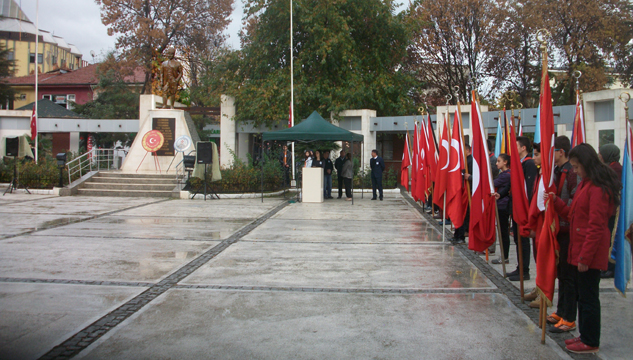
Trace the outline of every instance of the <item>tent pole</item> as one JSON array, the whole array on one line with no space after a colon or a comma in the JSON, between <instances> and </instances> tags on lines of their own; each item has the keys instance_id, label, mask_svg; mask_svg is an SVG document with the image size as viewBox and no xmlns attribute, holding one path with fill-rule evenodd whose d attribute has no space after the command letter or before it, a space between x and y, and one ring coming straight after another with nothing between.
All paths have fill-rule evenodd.
<instances>
[{"instance_id":1,"label":"tent pole","mask_svg":"<svg viewBox=\"0 0 633 360\"><path fill-rule=\"evenodd\" d=\"M361 169L364 169L364 140L361 144ZM362 177L361 179L361 197L363 200L364 196L364 182Z\"/></svg>"},{"instance_id":2,"label":"tent pole","mask_svg":"<svg viewBox=\"0 0 633 360\"><path fill-rule=\"evenodd\" d=\"M261 151L262 151L261 160L262 158L261 165L261 199L262 203L264 202L263 185L264 181L264 148L265 150L264 142L262 142L262 146Z\"/></svg>"},{"instance_id":3,"label":"tent pole","mask_svg":"<svg viewBox=\"0 0 633 360\"><path fill-rule=\"evenodd\" d=\"M351 185L352 204L353 206L354 204L354 198L353 194L354 188L353 184L354 178L354 171L355 169L353 167L353 173ZM351 145L351 157L352 167L353 165L353 149L354 143L352 138Z\"/></svg>"}]
</instances>

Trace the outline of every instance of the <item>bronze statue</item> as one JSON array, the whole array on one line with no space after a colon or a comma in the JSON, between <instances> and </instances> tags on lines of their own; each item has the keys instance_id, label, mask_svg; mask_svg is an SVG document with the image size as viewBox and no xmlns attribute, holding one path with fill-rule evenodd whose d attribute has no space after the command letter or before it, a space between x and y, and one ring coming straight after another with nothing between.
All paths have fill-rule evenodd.
<instances>
[{"instance_id":1,"label":"bronze statue","mask_svg":"<svg viewBox=\"0 0 633 360\"><path fill-rule=\"evenodd\" d=\"M163 109L172 109L175 103L175 98L183 73L183 68L179 61L175 60L175 48L170 48L165 51L168 59L161 64L160 75L161 86L163 95ZM168 105L168 100L171 100L171 105Z\"/></svg>"}]
</instances>

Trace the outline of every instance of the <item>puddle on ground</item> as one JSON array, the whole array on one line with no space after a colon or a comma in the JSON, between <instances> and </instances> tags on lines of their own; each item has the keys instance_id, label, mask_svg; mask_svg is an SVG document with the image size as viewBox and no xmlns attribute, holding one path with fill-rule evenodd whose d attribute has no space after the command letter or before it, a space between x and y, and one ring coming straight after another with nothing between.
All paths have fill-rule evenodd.
<instances>
[{"instance_id":1,"label":"puddle on ground","mask_svg":"<svg viewBox=\"0 0 633 360\"><path fill-rule=\"evenodd\" d=\"M82 220L84 218L74 217L65 217L67 218L62 218L46 221L40 224L33 228L31 229L34 230L47 229L47 228L66 225L78 222Z\"/></svg>"}]
</instances>

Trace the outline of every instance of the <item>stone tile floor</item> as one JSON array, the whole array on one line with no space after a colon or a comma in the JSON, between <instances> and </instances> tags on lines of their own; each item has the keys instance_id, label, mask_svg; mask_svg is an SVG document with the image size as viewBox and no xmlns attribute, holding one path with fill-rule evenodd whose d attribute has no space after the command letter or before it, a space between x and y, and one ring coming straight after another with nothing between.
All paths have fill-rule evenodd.
<instances>
[{"instance_id":1,"label":"stone tile floor","mask_svg":"<svg viewBox=\"0 0 633 360\"><path fill-rule=\"evenodd\" d=\"M432 358L447 359L547 359L569 358L556 338L548 337L545 345L540 345L540 331L533 320L533 314L517 303L517 290L491 267L462 247L443 243L439 227L399 194L388 194L382 202L356 198L355 204L334 199L321 204L288 203L282 199L245 199L204 201L125 198L56 197L39 195L9 194L0 198L0 359L70 358L103 359L158 358L198 359L373 358L396 359ZM631 301L611 292L602 293L604 343L600 354L604 359L625 358L630 352ZM614 328L613 321L628 329Z\"/></svg>"}]
</instances>

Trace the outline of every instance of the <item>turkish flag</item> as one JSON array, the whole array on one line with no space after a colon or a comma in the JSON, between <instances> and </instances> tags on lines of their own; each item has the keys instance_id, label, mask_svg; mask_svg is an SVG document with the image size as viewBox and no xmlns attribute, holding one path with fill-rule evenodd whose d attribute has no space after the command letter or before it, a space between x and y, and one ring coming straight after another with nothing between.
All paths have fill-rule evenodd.
<instances>
[{"instance_id":1,"label":"turkish flag","mask_svg":"<svg viewBox=\"0 0 633 360\"><path fill-rule=\"evenodd\" d=\"M30 122L31 135L31 139L34 141L37 135L37 127L36 108L34 103L33 108L33 110Z\"/></svg>"},{"instance_id":2,"label":"turkish flag","mask_svg":"<svg viewBox=\"0 0 633 360\"><path fill-rule=\"evenodd\" d=\"M415 194L420 201L424 201L426 197L428 188L428 174L426 169L427 167L427 141L425 127L423 120L420 124L418 140L419 151L418 154L419 158L417 171L416 190Z\"/></svg>"},{"instance_id":3,"label":"turkish flag","mask_svg":"<svg viewBox=\"0 0 633 360\"><path fill-rule=\"evenodd\" d=\"M541 160L542 180L539 184L537 196L537 205L540 210L545 210L545 220L538 241L537 260L537 274L536 281L538 290L547 297L548 304L550 304L553 296L556 273L557 251L558 245L556 239L556 235L558 231L558 216L553 205L548 206L544 201L544 192L555 192L554 177L554 156L555 148L554 143L555 137L551 91L547 69L547 61L543 60L543 71L541 87L540 106Z\"/></svg>"},{"instance_id":4,"label":"turkish flag","mask_svg":"<svg viewBox=\"0 0 633 360\"><path fill-rule=\"evenodd\" d=\"M429 174L430 186L436 181L436 173L438 161L438 153L436 141L433 129L431 120L430 115L427 115L427 141L428 145L427 158L427 170Z\"/></svg>"},{"instance_id":5,"label":"turkish flag","mask_svg":"<svg viewBox=\"0 0 633 360\"><path fill-rule=\"evenodd\" d=\"M553 204L548 204L542 228L540 232L540 237L537 243L536 276L536 285L539 292L544 295L548 306L552 306L552 301L555 289L555 283L557 275L557 268L559 249L559 245L557 239L557 235L559 227L559 216L553 209Z\"/></svg>"},{"instance_id":6,"label":"turkish flag","mask_svg":"<svg viewBox=\"0 0 633 360\"><path fill-rule=\"evenodd\" d=\"M456 111L453 126L449 159L447 190L447 214L456 229L463 225L468 207L468 195L467 188L464 183L465 161L463 142L461 127L461 117L458 110Z\"/></svg>"},{"instance_id":7,"label":"turkish flag","mask_svg":"<svg viewBox=\"0 0 633 360\"><path fill-rule=\"evenodd\" d=\"M409 184L408 173L408 169L411 164L410 157L409 143L408 132L405 136L405 141L402 159L401 170L401 185L408 190Z\"/></svg>"},{"instance_id":8,"label":"turkish flag","mask_svg":"<svg viewBox=\"0 0 633 360\"><path fill-rule=\"evenodd\" d=\"M511 123L509 154L511 157L510 163L511 172L512 206L512 215L514 220L518 225L520 229L526 227L528 224L530 202L528 202L526 182L516 142L514 123Z\"/></svg>"},{"instance_id":9,"label":"turkish flag","mask_svg":"<svg viewBox=\"0 0 633 360\"><path fill-rule=\"evenodd\" d=\"M444 123L440 141L441 143L439 150L439 161L436 167L435 176L435 189L433 199L433 203L444 210L445 193L447 190L448 175L449 167L449 156L450 152L449 145L448 122L444 115Z\"/></svg>"},{"instance_id":10,"label":"turkish flag","mask_svg":"<svg viewBox=\"0 0 633 360\"><path fill-rule=\"evenodd\" d=\"M417 129L417 123L415 123L414 126L413 145L412 143L413 149L413 154L411 176L411 194L414 200L417 201L420 199L417 196L418 171L417 170L419 166L419 137Z\"/></svg>"},{"instance_id":11,"label":"turkish flag","mask_svg":"<svg viewBox=\"0 0 633 360\"><path fill-rule=\"evenodd\" d=\"M473 91L473 99L471 103L471 122L473 138L472 141L472 192L469 227L469 249L480 252L484 251L493 244L495 240L496 200L492 195L495 191L493 185L486 139L480 110Z\"/></svg>"},{"instance_id":12,"label":"turkish flag","mask_svg":"<svg viewBox=\"0 0 633 360\"><path fill-rule=\"evenodd\" d=\"M575 110L574 125L572 133L571 148L572 148L582 143L586 143L586 135L585 130L584 117L582 103L580 100L579 96L577 96L577 101Z\"/></svg>"}]
</instances>

